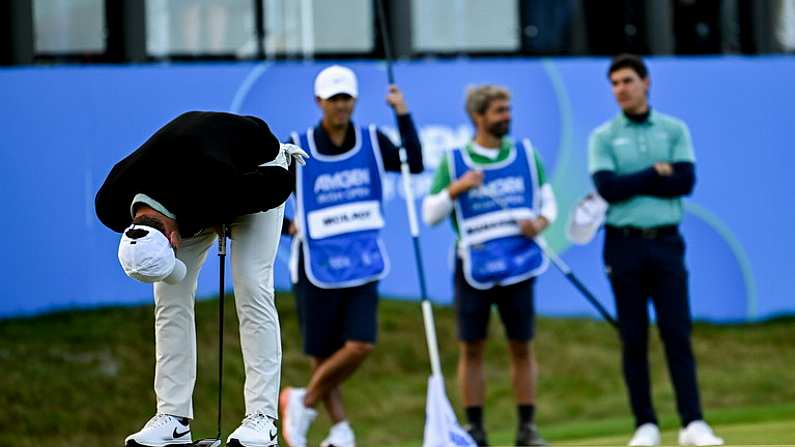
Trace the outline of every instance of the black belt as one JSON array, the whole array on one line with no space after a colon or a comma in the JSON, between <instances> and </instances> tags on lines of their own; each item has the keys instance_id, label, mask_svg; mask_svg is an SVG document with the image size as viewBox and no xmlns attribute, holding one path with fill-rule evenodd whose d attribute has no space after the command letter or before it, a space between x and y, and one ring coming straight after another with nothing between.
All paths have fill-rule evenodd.
<instances>
[{"instance_id":1,"label":"black belt","mask_svg":"<svg viewBox=\"0 0 795 447\"><path fill-rule=\"evenodd\" d=\"M655 239L666 236L674 235L678 234L678 225L672 225L644 228L627 226L617 227L619 226L606 225L606 234L627 237L639 237L647 239Z\"/></svg>"}]
</instances>

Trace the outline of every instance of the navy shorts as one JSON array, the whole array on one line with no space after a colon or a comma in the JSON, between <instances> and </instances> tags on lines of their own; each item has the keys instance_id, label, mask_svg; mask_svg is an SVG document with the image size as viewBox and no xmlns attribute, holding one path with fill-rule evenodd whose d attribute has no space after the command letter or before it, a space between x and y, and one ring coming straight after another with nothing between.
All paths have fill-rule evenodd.
<instances>
[{"instance_id":1,"label":"navy shorts","mask_svg":"<svg viewBox=\"0 0 795 447\"><path fill-rule=\"evenodd\" d=\"M457 257L455 268L454 278L455 308L458 324L458 337L460 341L471 342L486 340L492 305L496 305L505 330L506 337L510 340L523 342L531 340L534 335L534 287L535 277L507 286L496 286L487 290L476 289L466 282L463 271L463 261Z\"/></svg>"},{"instance_id":2,"label":"navy shorts","mask_svg":"<svg viewBox=\"0 0 795 447\"><path fill-rule=\"evenodd\" d=\"M298 283L294 284L300 328L302 333L304 353L317 358L327 358L334 354L348 341L354 341L375 344L377 338L378 290L378 280L358 286L335 289L320 288L310 282L304 270L303 255L299 261Z\"/></svg>"}]
</instances>

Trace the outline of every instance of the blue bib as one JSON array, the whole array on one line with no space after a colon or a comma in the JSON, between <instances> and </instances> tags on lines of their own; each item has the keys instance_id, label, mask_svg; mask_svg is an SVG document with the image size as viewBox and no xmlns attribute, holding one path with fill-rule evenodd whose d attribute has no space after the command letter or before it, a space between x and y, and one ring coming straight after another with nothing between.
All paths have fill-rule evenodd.
<instances>
[{"instance_id":1,"label":"blue bib","mask_svg":"<svg viewBox=\"0 0 795 447\"><path fill-rule=\"evenodd\" d=\"M464 149L451 150L450 177L454 181L471 169L481 169L484 174L484 182L480 188L473 188L455 199L455 210L460 232L459 251L462 256L465 280L473 287L479 289L488 289L496 285L507 285L516 283L542 273L547 267L548 261L535 241L527 238L521 234L517 221L538 216L540 199L535 161L531 144L526 140L515 145L506 160L494 164L475 166Z\"/></svg>"},{"instance_id":2,"label":"blue bib","mask_svg":"<svg viewBox=\"0 0 795 447\"><path fill-rule=\"evenodd\" d=\"M352 287L380 279L388 273L389 265L384 244L380 236L380 230L384 225L382 202L382 164L375 127L356 129L356 143L352 149L341 155L332 156L320 154L316 149L312 129L301 135L293 134L293 139L301 148L307 148L312 153L305 166L296 165L296 200L297 204L296 215L299 233L293 246L293 266L297 266L299 238L303 246L304 266L308 279L315 285L322 288Z\"/></svg>"}]
</instances>

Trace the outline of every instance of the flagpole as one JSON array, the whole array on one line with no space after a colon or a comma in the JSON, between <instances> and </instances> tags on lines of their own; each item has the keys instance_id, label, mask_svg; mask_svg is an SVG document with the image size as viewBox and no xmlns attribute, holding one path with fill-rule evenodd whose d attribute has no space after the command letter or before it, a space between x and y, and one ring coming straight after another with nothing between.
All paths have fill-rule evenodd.
<instances>
[{"instance_id":1,"label":"flagpole","mask_svg":"<svg viewBox=\"0 0 795 447\"><path fill-rule=\"evenodd\" d=\"M432 375L441 376L441 366L439 356L437 339L435 329L435 325L431 303L428 298L423 265L419 240L419 229L414 195L411 183L411 176L407 160L407 156L405 148L401 145L400 149L401 171L402 184L403 186L411 235L413 244L414 253L420 288L421 304L426 335L426 340L430 359Z\"/></svg>"},{"instance_id":2,"label":"flagpole","mask_svg":"<svg viewBox=\"0 0 795 447\"><path fill-rule=\"evenodd\" d=\"M432 308L428 297L419 239L419 229L413 190L411 183L411 176L407 153L401 141L399 145L399 154L401 165L401 175L407 209L416 267L420 286L421 304L426 334L426 339L431 365L432 374L441 376L441 369ZM378 22L380 26L385 59L388 82L391 85L395 84L394 75L392 64L391 45L384 12L383 2L379 0L377 4Z\"/></svg>"}]
</instances>

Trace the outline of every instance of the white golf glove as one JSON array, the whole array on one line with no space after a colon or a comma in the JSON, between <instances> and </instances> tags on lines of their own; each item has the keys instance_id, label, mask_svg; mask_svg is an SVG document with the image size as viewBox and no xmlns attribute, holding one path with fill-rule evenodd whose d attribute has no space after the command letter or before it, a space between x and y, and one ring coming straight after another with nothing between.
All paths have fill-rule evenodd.
<instances>
[{"instance_id":1,"label":"white golf glove","mask_svg":"<svg viewBox=\"0 0 795 447\"><path fill-rule=\"evenodd\" d=\"M574 243L580 245L588 244L594 237L598 230L604 222L609 205L598 193L592 192L578 202L576 206L569 215L569 219L566 228L566 234L569 240Z\"/></svg>"},{"instance_id":2,"label":"white golf glove","mask_svg":"<svg viewBox=\"0 0 795 447\"><path fill-rule=\"evenodd\" d=\"M281 151L285 153L289 161L294 161L303 167L306 163L305 160L309 158L309 154L298 146L293 144L281 144Z\"/></svg>"}]
</instances>

